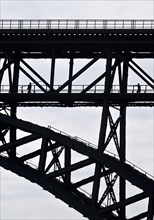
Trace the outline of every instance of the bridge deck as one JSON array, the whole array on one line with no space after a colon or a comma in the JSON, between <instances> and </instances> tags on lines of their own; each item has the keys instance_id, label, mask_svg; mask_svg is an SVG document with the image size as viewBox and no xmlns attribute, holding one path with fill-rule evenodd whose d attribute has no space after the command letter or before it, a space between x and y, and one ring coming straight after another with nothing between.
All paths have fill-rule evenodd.
<instances>
[{"instance_id":1,"label":"bridge deck","mask_svg":"<svg viewBox=\"0 0 154 220\"><path fill-rule=\"evenodd\" d=\"M104 102L104 99L108 96L111 106L118 106L123 102L127 103L127 106L154 106L154 90L150 86L146 85L141 85L141 89L140 93L137 93L137 85L128 85L128 89L126 94L121 94L119 85L113 85L113 87L110 94L104 94L104 85L96 85L90 89L87 93L83 93L84 89L89 85L72 85L72 89L71 93L68 93L68 88L64 88L60 93L51 92L47 86L42 85L46 92L42 91L40 88L35 85L32 85L31 91L32 92L28 93L28 85L18 85L18 92L15 94L10 94L10 85L1 85L0 93L0 97L1 101L0 106L7 105L11 104L12 102L16 102L18 107L27 106L56 106L94 106L92 105L99 106L103 106ZM55 91L61 86L55 85Z\"/></svg>"},{"instance_id":2,"label":"bridge deck","mask_svg":"<svg viewBox=\"0 0 154 220\"><path fill-rule=\"evenodd\" d=\"M99 53L109 48L113 50L132 50L134 54L130 54L131 57L153 57L154 47L153 41L154 37L154 20L0 20L0 48L3 50L9 50L20 51L20 57L35 58L51 58L51 50L55 49L55 58L68 58L72 56L71 52L73 52L73 58L90 58ZM102 57L106 57L106 55L102 53Z\"/></svg>"}]
</instances>

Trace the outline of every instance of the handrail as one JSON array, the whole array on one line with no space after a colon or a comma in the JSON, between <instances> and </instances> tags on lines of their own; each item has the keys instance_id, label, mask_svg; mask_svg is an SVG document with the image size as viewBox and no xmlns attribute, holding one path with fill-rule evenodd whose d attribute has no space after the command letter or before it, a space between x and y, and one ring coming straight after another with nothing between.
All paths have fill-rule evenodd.
<instances>
[{"instance_id":1,"label":"handrail","mask_svg":"<svg viewBox=\"0 0 154 220\"><path fill-rule=\"evenodd\" d=\"M96 149L97 149L97 145L96 145L85 140L79 137L75 136L74 137L56 128L49 125L48 124L48 129L53 130L56 132L57 132L68 137L73 140L76 140L83 143L84 144L88 147L90 147ZM148 178L153 180L154 182L154 176L150 174L136 165L131 162L127 160L125 162L129 165L134 169L137 170L142 173ZM105 154L106 153L119 160L119 156L115 154L114 153L107 150L105 150ZM34 163L26 161L25 163L28 165L32 166L35 169L37 169L37 167ZM6 157L6 153L5 152L1 152L3 153L0 153L0 155L4 155L2 156Z\"/></svg>"},{"instance_id":2,"label":"handrail","mask_svg":"<svg viewBox=\"0 0 154 220\"><path fill-rule=\"evenodd\" d=\"M18 85L18 93L28 93L28 91L32 93L39 93L43 91L37 86L32 84L31 89L31 91L28 90L28 85ZM89 93L95 93L104 92L105 86L103 85L95 85L86 92ZM72 85L72 93L79 93L83 91L89 86L87 85ZM154 91L149 85L140 85L140 93L153 93ZM127 93L137 93L138 88L137 85L128 85L127 88ZM10 91L10 86L8 85L1 85L0 88L0 93L9 93ZM113 85L111 91L111 93L120 93L120 86L118 85ZM49 89L46 85L45 85L42 84L41 87L45 89L48 93ZM64 93L68 92L68 88L66 87L60 92ZM54 85L54 89L56 90L62 85Z\"/></svg>"},{"instance_id":3,"label":"handrail","mask_svg":"<svg viewBox=\"0 0 154 220\"><path fill-rule=\"evenodd\" d=\"M97 149L97 145L96 145L85 140L79 137L75 136L76 137L71 136L68 134L49 125L48 124L48 128L52 130L54 130L61 134L66 136L74 140L76 140L83 143L84 144L89 147L91 147L95 149ZM127 160L126 159L126 163L132 167L136 170L140 171L142 173L147 177L153 180L154 180L154 176L150 174L144 170L137 166L131 162ZM106 153L119 160L119 156L107 150L105 150L105 154Z\"/></svg>"},{"instance_id":4,"label":"handrail","mask_svg":"<svg viewBox=\"0 0 154 220\"><path fill-rule=\"evenodd\" d=\"M35 19L28 19L22 20L14 19L8 20L10 19L2 19L4 20L0 20L0 29L16 29L20 30L29 29L47 29L45 30L54 29L72 29L76 30L81 29L94 29L92 30L99 29L149 29L154 29L154 20L150 19L144 19L146 20L138 19L137 20L131 19L108 19L104 20L100 19L52 19L41 19L43 20Z\"/></svg>"}]
</instances>

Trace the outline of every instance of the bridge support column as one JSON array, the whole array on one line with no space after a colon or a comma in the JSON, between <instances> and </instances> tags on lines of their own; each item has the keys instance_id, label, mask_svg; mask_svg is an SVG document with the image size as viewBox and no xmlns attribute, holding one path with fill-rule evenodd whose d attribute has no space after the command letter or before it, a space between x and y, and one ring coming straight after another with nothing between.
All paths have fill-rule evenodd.
<instances>
[{"instance_id":1,"label":"bridge support column","mask_svg":"<svg viewBox=\"0 0 154 220\"><path fill-rule=\"evenodd\" d=\"M120 106L120 147L119 151L120 155L119 154L121 162L125 162L126 158L126 105L124 102L124 104ZM122 93L127 93L127 89L128 75L128 62L124 62L123 67L123 73L120 85L120 89ZM120 194L119 196L120 202L124 201L126 198L126 182L124 178L120 177L119 184L119 190ZM125 206L122 206L120 209L120 217L121 219L125 219L126 215L126 210Z\"/></svg>"},{"instance_id":2,"label":"bridge support column","mask_svg":"<svg viewBox=\"0 0 154 220\"><path fill-rule=\"evenodd\" d=\"M19 67L18 69L19 64L19 60L18 59L14 65L14 71L12 79L13 77L13 79L11 87L11 93L18 93L18 89L19 73ZM10 106L10 116L16 118L17 110L17 105L16 103L12 103ZM16 129L15 127L11 127L10 130L10 142L14 142L16 139ZM10 156L11 158L15 158L16 156L16 148L12 149L10 151Z\"/></svg>"},{"instance_id":3,"label":"bridge support column","mask_svg":"<svg viewBox=\"0 0 154 220\"><path fill-rule=\"evenodd\" d=\"M107 127L107 123L109 111L109 102L107 98L104 101L104 105L103 107L101 123L100 130L98 146L98 151L101 153L103 153L105 149L105 140ZM99 163L96 163L95 174L95 178L93 188L92 197L92 201L93 205L96 205L98 200L99 189L100 185L100 179L101 167ZM108 51L107 61L106 66L106 71L105 88L105 93L109 93L111 88L111 72L112 56L111 51Z\"/></svg>"},{"instance_id":4,"label":"bridge support column","mask_svg":"<svg viewBox=\"0 0 154 220\"><path fill-rule=\"evenodd\" d=\"M69 82L70 80L68 87L68 93L71 93L72 89L72 83L71 79L73 75L73 67L74 63L73 58L70 58L70 62L69 73Z\"/></svg>"},{"instance_id":5,"label":"bridge support column","mask_svg":"<svg viewBox=\"0 0 154 220\"><path fill-rule=\"evenodd\" d=\"M120 109L120 117L121 115L120 122L120 158L121 162L125 162L126 152L126 108L125 106L121 106ZM120 196L120 200L121 202L125 200L126 198L126 183L124 178L120 177L120 185L119 183L120 190L119 188ZM126 213L125 205L124 207L123 205L120 209L120 217L121 219L125 219Z\"/></svg>"},{"instance_id":6,"label":"bridge support column","mask_svg":"<svg viewBox=\"0 0 154 220\"><path fill-rule=\"evenodd\" d=\"M55 68L55 53L53 49L52 54L51 66L51 70L50 83L50 88L52 92L54 86L54 82Z\"/></svg>"}]
</instances>

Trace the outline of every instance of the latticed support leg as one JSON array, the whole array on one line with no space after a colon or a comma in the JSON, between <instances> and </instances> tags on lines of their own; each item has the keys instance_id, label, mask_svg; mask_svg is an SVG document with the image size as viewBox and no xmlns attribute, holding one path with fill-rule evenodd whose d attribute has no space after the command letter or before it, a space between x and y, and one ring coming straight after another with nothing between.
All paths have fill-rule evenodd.
<instances>
[{"instance_id":1,"label":"latticed support leg","mask_svg":"<svg viewBox=\"0 0 154 220\"><path fill-rule=\"evenodd\" d=\"M51 66L51 70L50 81L50 89L52 92L54 85L55 71L55 65L56 61L55 56L55 52L53 49L52 54Z\"/></svg>"},{"instance_id":2,"label":"latticed support leg","mask_svg":"<svg viewBox=\"0 0 154 220\"><path fill-rule=\"evenodd\" d=\"M107 127L107 123L109 108L109 103L107 99L104 101L104 105L102 114L101 125L99 137L98 150L101 153L103 153L105 144L106 131ZM96 163L95 174L95 178L93 186L92 197L92 202L94 206L97 204L99 191L100 181L100 179L101 167L99 163ZM110 92L111 88L111 74L112 56L111 51L108 51L108 53L106 65L106 70L105 87L105 91L106 93Z\"/></svg>"},{"instance_id":3,"label":"latticed support leg","mask_svg":"<svg viewBox=\"0 0 154 220\"><path fill-rule=\"evenodd\" d=\"M73 58L70 59L69 68L69 82L70 80L68 87L68 93L71 93L72 89L72 83L71 79L73 76L73 68L74 62Z\"/></svg>"},{"instance_id":4,"label":"latticed support leg","mask_svg":"<svg viewBox=\"0 0 154 220\"><path fill-rule=\"evenodd\" d=\"M126 103L124 103L120 105L120 142L120 147L119 152L120 160L121 162L125 162L126 158ZM119 67L119 78L120 92L124 94L128 93L127 92L128 74L128 63L127 58L123 64L123 72ZM119 190L120 196L119 194L120 202L123 202L126 198L126 182L124 178L120 177L119 182ZM122 206L120 209L120 217L121 219L125 219L126 215L126 210L125 206ZM125 54L125 57L128 57L127 56L127 54Z\"/></svg>"},{"instance_id":5,"label":"latticed support leg","mask_svg":"<svg viewBox=\"0 0 154 220\"><path fill-rule=\"evenodd\" d=\"M18 89L19 77L19 69L18 67L20 62L19 61L18 59L14 65L14 70L12 80L13 78L12 84L10 90L11 93L18 93ZM15 136L17 136L16 132L16 128L12 127L10 129L10 142L11 142L15 141L17 137ZM12 117L16 117L17 111L17 105L15 102L11 104L11 109L10 116ZM10 151L10 157L16 157L16 150L15 148L11 150Z\"/></svg>"},{"instance_id":6,"label":"latticed support leg","mask_svg":"<svg viewBox=\"0 0 154 220\"><path fill-rule=\"evenodd\" d=\"M120 154L120 158L121 162L125 162L126 154L126 108L125 106L121 106L120 109L120 117L121 115L120 120L120 148L119 152ZM119 183L120 199L121 202L125 200L126 198L126 183L124 178L120 177ZM120 218L123 219L125 218L126 214L125 206L124 206L120 208Z\"/></svg>"}]
</instances>

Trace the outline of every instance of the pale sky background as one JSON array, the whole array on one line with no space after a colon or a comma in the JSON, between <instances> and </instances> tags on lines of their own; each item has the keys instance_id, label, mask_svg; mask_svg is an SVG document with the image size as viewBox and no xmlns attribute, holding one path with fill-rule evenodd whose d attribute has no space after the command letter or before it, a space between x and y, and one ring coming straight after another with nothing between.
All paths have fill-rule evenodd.
<instances>
[{"instance_id":1,"label":"pale sky background","mask_svg":"<svg viewBox=\"0 0 154 220\"><path fill-rule=\"evenodd\" d=\"M28 0L27 1L21 0L16 1L12 0L0 0L0 19L53 19L57 18L66 19L115 19L154 19L154 1L149 0L115 1L117 0L109 1L87 1L77 1L64 1L54 1L50 0L46 1ZM78 213L59 200L55 198L50 194L35 184L28 181L2 168L0 170L0 220L46 220L61 219L81 220L85 219ZM74 136L78 136L93 143L97 144L99 131L101 112L101 108L75 108L71 109L65 108L28 108L22 109L22 108L18 110L18 117L45 126L50 125ZM127 159L153 175L154 175L153 163L154 157L153 129L154 127L153 121L154 117L154 113L153 108L146 107L148 108L131 108L127 109ZM143 64L140 60L141 66L152 76L154 76L154 66L153 61L145 61ZM49 67L47 63L43 63L38 66L35 62L31 64L43 74L45 64L46 72ZM60 68L64 69L68 63L62 60ZM135 85L139 80L135 78ZM99 65L95 68L99 70ZM61 81L57 78L57 83ZM133 214L133 210L129 211Z\"/></svg>"}]
</instances>

